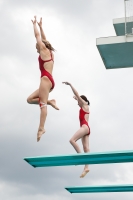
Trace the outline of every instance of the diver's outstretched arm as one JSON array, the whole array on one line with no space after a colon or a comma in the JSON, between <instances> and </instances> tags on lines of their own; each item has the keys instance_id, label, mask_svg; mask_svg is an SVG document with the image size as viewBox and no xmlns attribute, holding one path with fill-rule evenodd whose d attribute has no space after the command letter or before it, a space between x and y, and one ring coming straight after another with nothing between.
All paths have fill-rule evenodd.
<instances>
[{"instance_id":1,"label":"diver's outstretched arm","mask_svg":"<svg viewBox=\"0 0 133 200\"><path fill-rule=\"evenodd\" d=\"M31 20L33 24L34 33L38 46L39 44L40 49L42 49L46 48L45 44L42 42L40 34L37 28L36 22L37 24L36 16L34 16L34 20Z\"/></svg>"},{"instance_id":2,"label":"diver's outstretched arm","mask_svg":"<svg viewBox=\"0 0 133 200\"><path fill-rule=\"evenodd\" d=\"M37 22L39 27L40 27L41 38L42 40L46 40L46 37L43 30L42 25L42 18L40 18L40 22Z\"/></svg>"},{"instance_id":3,"label":"diver's outstretched arm","mask_svg":"<svg viewBox=\"0 0 133 200\"><path fill-rule=\"evenodd\" d=\"M84 104L84 102L82 98L80 96L76 90L72 85L71 83L67 82L61 82L63 83L70 86L75 96L74 95L74 99L81 102L81 104Z\"/></svg>"}]
</instances>

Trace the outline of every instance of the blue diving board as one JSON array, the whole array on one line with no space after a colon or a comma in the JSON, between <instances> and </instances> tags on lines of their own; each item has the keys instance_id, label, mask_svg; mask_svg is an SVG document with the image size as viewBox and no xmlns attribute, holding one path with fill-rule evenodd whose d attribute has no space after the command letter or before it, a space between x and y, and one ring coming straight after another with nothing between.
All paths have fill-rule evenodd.
<instances>
[{"instance_id":1,"label":"blue diving board","mask_svg":"<svg viewBox=\"0 0 133 200\"><path fill-rule=\"evenodd\" d=\"M107 69L125 68L129 67L133 67L133 35L131 36L115 36L111 37L97 38L96 40L96 44L101 57L106 68Z\"/></svg>"},{"instance_id":2,"label":"blue diving board","mask_svg":"<svg viewBox=\"0 0 133 200\"><path fill-rule=\"evenodd\" d=\"M133 22L133 17L132 20L131 18L129 22L127 19L126 26L126 34L125 31L125 17L123 18L119 18L113 19L113 25L117 36L121 36L127 34L132 34Z\"/></svg>"},{"instance_id":3,"label":"blue diving board","mask_svg":"<svg viewBox=\"0 0 133 200\"><path fill-rule=\"evenodd\" d=\"M95 193L110 192L133 192L133 185L104 185L102 186L80 186L68 187L64 188L71 193Z\"/></svg>"},{"instance_id":4,"label":"blue diving board","mask_svg":"<svg viewBox=\"0 0 133 200\"><path fill-rule=\"evenodd\" d=\"M68 155L59 155L47 156L29 157L24 158L24 160L28 162L31 166L36 167L40 167L65 166L75 165L94 164L101 164L118 163L133 162L133 150L130 150L126 151L119 151L109 152L87 153L83 153Z\"/></svg>"}]
</instances>

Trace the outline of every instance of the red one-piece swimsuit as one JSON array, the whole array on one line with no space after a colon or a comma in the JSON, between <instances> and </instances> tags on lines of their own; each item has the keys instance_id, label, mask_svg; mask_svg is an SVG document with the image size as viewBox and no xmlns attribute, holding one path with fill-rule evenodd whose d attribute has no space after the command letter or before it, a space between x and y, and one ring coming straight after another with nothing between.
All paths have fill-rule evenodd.
<instances>
[{"instance_id":1,"label":"red one-piece swimsuit","mask_svg":"<svg viewBox=\"0 0 133 200\"><path fill-rule=\"evenodd\" d=\"M44 64L44 63L48 62L53 61L52 54L50 50L51 59L47 60L42 60L40 56L40 54L38 58L39 63L39 67L41 72L41 79L43 76L47 76L51 82L52 84L52 88L50 89L53 89L55 85L54 79L53 78L51 74L46 70L45 71Z\"/></svg>"},{"instance_id":2,"label":"red one-piece swimsuit","mask_svg":"<svg viewBox=\"0 0 133 200\"><path fill-rule=\"evenodd\" d=\"M87 135L91 134L90 133L90 128L87 121L85 119L85 114L89 114L89 112L86 112L81 108L79 112L79 115L80 127L84 124L88 126L89 130L88 134Z\"/></svg>"}]
</instances>

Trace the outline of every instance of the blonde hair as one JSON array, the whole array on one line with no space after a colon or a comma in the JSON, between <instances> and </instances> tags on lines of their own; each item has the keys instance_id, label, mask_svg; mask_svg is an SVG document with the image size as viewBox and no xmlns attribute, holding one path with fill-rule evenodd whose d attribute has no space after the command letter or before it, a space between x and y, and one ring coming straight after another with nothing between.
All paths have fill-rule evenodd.
<instances>
[{"instance_id":1,"label":"blonde hair","mask_svg":"<svg viewBox=\"0 0 133 200\"><path fill-rule=\"evenodd\" d=\"M55 50L49 42L45 40L42 41L49 50L54 51L55 51Z\"/></svg>"}]
</instances>

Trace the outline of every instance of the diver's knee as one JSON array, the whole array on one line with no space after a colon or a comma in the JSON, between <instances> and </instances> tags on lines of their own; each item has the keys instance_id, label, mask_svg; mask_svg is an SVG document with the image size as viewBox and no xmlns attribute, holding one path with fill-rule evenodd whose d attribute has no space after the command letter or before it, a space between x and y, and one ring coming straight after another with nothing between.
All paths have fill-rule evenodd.
<instances>
[{"instance_id":1,"label":"diver's knee","mask_svg":"<svg viewBox=\"0 0 133 200\"><path fill-rule=\"evenodd\" d=\"M43 107L47 107L47 104L43 102L40 102L39 100L39 105L42 110Z\"/></svg>"},{"instance_id":2,"label":"diver's knee","mask_svg":"<svg viewBox=\"0 0 133 200\"><path fill-rule=\"evenodd\" d=\"M75 142L72 138L69 140L70 144L73 144Z\"/></svg>"},{"instance_id":3,"label":"diver's knee","mask_svg":"<svg viewBox=\"0 0 133 200\"><path fill-rule=\"evenodd\" d=\"M27 99L27 103L31 104L32 101L31 98L28 97Z\"/></svg>"}]
</instances>

